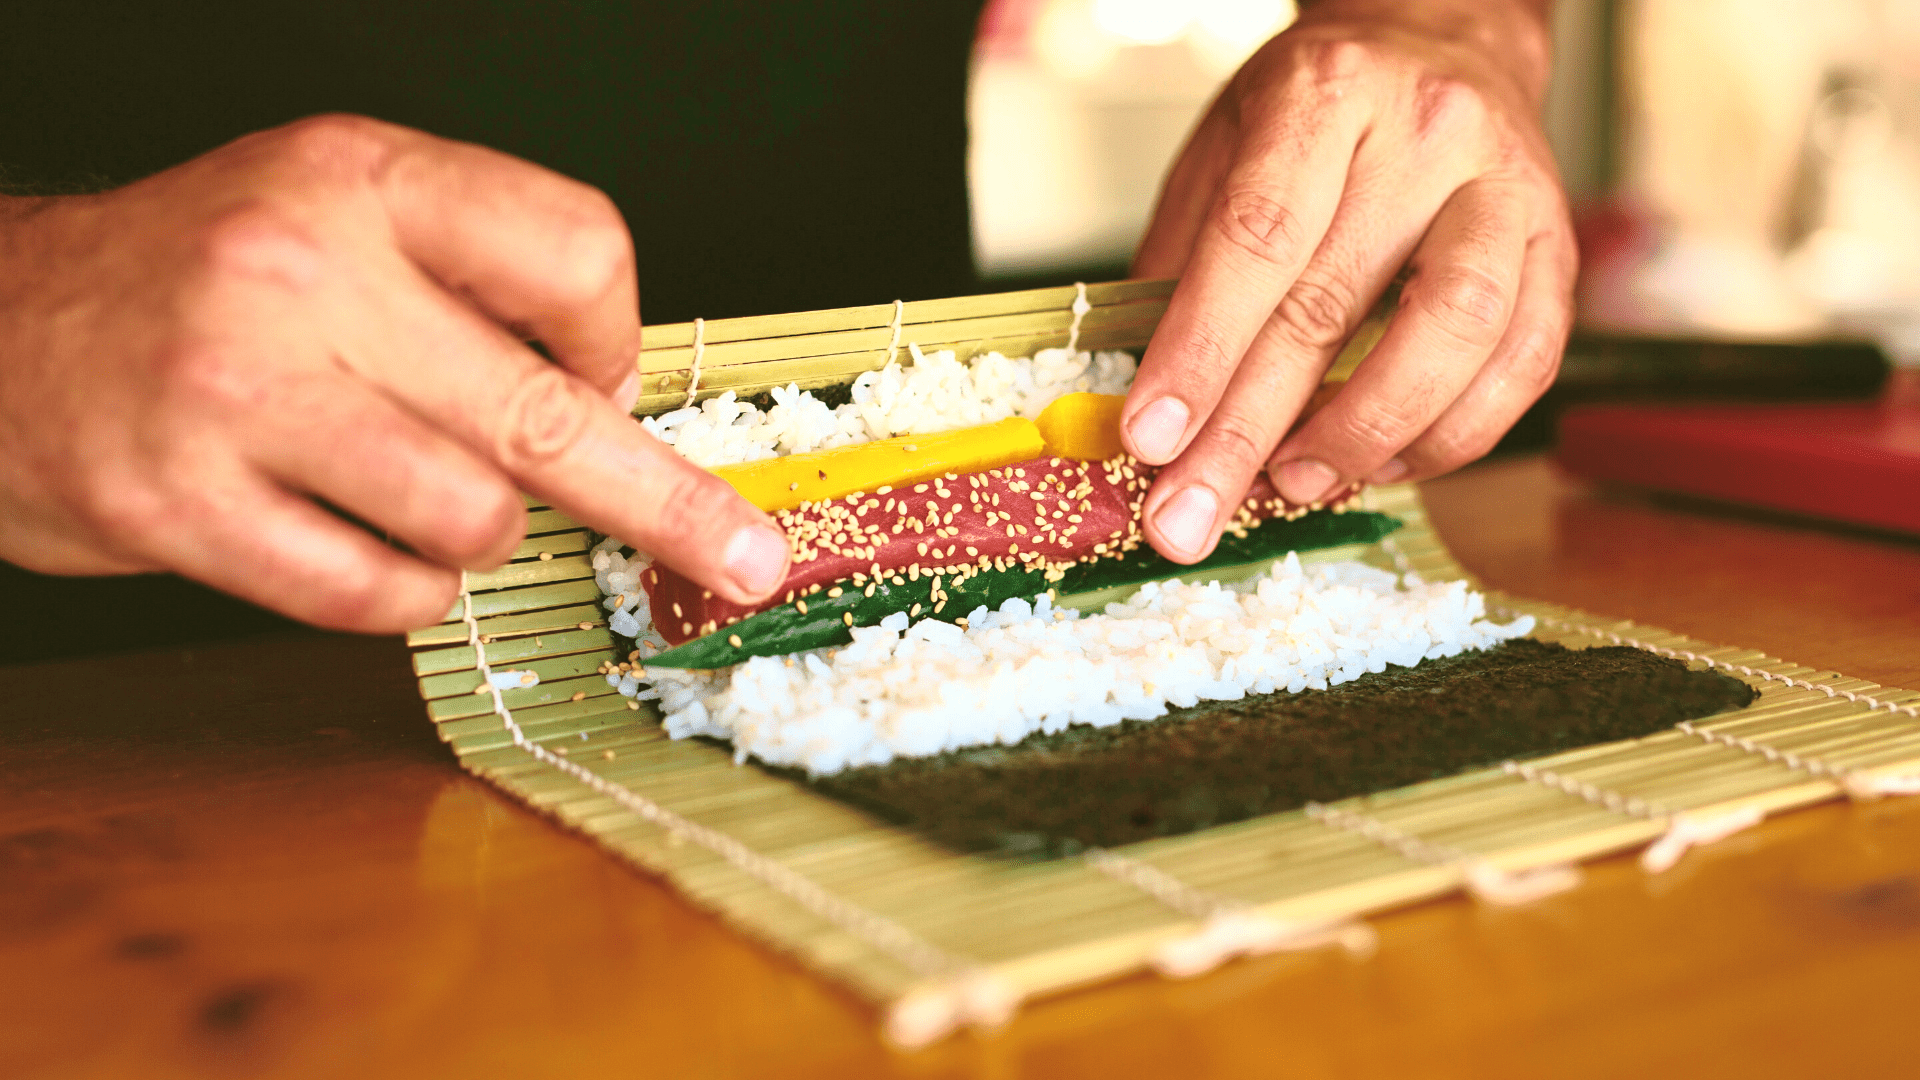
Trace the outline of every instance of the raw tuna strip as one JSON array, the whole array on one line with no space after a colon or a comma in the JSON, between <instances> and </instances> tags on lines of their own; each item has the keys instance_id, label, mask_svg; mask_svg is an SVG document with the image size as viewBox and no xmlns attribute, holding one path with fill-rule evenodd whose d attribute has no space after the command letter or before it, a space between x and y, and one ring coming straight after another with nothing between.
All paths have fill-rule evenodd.
<instances>
[{"instance_id":1,"label":"raw tuna strip","mask_svg":"<svg viewBox=\"0 0 1920 1080\"><path fill-rule=\"evenodd\" d=\"M864 588L873 579L957 578L984 571L1020 567L1045 570L1047 581L1056 581L1077 561L1122 557L1143 546L1138 513L1154 471L1123 455L1099 463L1044 456L980 473L946 475L908 485L809 504L773 515L790 536L794 560L782 589L760 606L735 605L656 564L642 575L657 630L672 645L727 627L748 614L836 587ZM1227 527L1233 532L1276 514L1304 514L1308 508L1289 508L1262 477Z\"/></svg>"}]
</instances>

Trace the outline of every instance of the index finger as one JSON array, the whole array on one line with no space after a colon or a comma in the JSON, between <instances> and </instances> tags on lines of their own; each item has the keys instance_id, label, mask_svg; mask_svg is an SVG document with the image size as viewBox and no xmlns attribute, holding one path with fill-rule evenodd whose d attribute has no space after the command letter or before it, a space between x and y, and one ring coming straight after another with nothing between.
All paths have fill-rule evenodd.
<instances>
[{"instance_id":1,"label":"index finger","mask_svg":"<svg viewBox=\"0 0 1920 1080\"><path fill-rule=\"evenodd\" d=\"M1337 211L1358 135L1354 109L1337 107L1326 112L1297 111L1271 127L1273 133L1243 142L1202 225L1190 260L1144 356L1121 419L1123 439L1132 455L1151 464L1165 464L1182 452L1212 412L1244 354L1312 256Z\"/></svg>"},{"instance_id":2,"label":"index finger","mask_svg":"<svg viewBox=\"0 0 1920 1080\"><path fill-rule=\"evenodd\" d=\"M380 125L379 136L392 146L376 171L374 185L402 252L446 288L465 297L520 337L539 339L556 361L629 409L639 387L636 359L641 349L641 325L632 239L613 201L597 189L521 159L477 145L443 139L408 129Z\"/></svg>"},{"instance_id":3,"label":"index finger","mask_svg":"<svg viewBox=\"0 0 1920 1080\"><path fill-rule=\"evenodd\" d=\"M391 253L377 298L383 310L363 328L342 327L340 353L347 364L488 459L524 488L589 526L639 546L685 576L735 603L754 603L770 594L784 577L790 550L784 532L722 479L684 459L648 433L579 377L546 361L421 277Z\"/></svg>"}]
</instances>

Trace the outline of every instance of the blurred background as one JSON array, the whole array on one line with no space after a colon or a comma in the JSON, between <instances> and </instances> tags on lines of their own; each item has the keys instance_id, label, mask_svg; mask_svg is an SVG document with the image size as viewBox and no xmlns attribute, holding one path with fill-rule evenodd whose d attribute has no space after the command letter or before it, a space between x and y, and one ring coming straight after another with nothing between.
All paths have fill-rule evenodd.
<instances>
[{"instance_id":1,"label":"blurred background","mask_svg":"<svg viewBox=\"0 0 1920 1080\"><path fill-rule=\"evenodd\" d=\"M363 113L523 156L608 191L634 230L647 323L751 315L1123 277L1168 167L1204 108L1245 57L1296 17L1294 0L704 0L580 4L269 0L116 0L107 4L13 4L0 48L0 194L92 191L148 176L245 133L331 109ZM1583 239L1580 322L1555 385L1503 441L1498 453L1547 450L1578 474L1920 533L1920 0L1556 0L1556 71L1543 112ZM0 608L71 614L69 624L0 619L0 662L291 629L282 618L171 577L56 581L0 564ZM93 613L108 607L166 611L138 640L102 640ZM1776 412L1674 413L1686 404Z\"/></svg>"},{"instance_id":2,"label":"blurred background","mask_svg":"<svg viewBox=\"0 0 1920 1080\"><path fill-rule=\"evenodd\" d=\"M1547 126L1580 226L1583 244L1582 325L1589 329L1783 342L1864 336L1880 342L1895 361L1920 365L1920 0L1557 0L1556 69L1545 110ZM1162 176L1203 109L1242 60L1296 15L1292 0L990 0L980 24L971 70L969 175L975 263L986 282L1120 275L1148 219Z\"/></svg>"}]
</instances>

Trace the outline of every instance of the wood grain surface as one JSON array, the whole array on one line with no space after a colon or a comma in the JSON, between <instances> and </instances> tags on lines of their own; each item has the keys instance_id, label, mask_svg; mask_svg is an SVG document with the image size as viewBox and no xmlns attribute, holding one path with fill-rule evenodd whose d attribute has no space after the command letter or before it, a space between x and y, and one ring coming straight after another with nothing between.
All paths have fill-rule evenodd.
<instances>
[{"instance_id":1,"label":"wood grain surface","mask_svg":"<svg viewBox=\"0 0 1920 1080\"><path fill-rule=\"evenodd\" d=\"M1323 953L1240 962L1188 983L1141 977L1031 1005L1008 1029L907 1054L883 1047L866 1008L458 771L426 722L398 641L311 635L8 668L0 744L0 1077L861 1076L939 1077L1328 1076L1904 1075L1919 1043L1908 1006L1920 960L1920 800L1831 805L1780 817L1647 878L1628 857L1595 864L1578 890L1515 910L1452 899L1377 918L1381 950L1367 961ZM1920 687L1920 542L1579 487L1528 459L1481 466L1427 486L1432 517L1463 563L1494 586L1902 686Z\"/></svg>"}]
</instances>

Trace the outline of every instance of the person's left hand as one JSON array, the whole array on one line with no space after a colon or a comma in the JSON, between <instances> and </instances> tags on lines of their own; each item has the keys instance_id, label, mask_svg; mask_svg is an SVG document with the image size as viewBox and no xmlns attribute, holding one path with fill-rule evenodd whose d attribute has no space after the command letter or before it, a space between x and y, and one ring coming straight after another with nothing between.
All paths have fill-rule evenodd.
<instances>
[{"instance_id":1,"label":"person's left hand","mask_svg":"<svg viewBox=\"0 0 1920 1080\"><path fill-rule=\"evenodd\" d=\"M1190 564L1209 553L1250 482L1264 467L1288 502L1306 505L1338 494L1356 481L1391 482L1440 474L1484 454L1553 380L1570 325L1577 253L1565 201L1537 114L1548 71L1543 4L1527 0L1322 0L1246 62L1205 116L1174 167L1134 264L1135 277L1182 277L1130 392L1121 423L1129 452L1162 468L1143 508L1147 538L1167 557ZM1289 433L1342 346L1403 267L1410 272L1385 335L1340 393Z\"/></svg>"}]
</instances>

